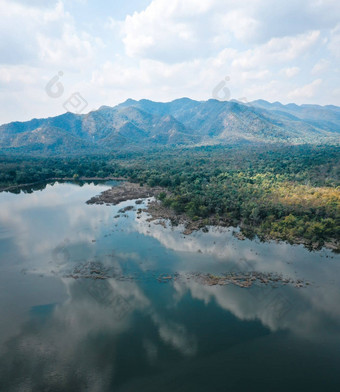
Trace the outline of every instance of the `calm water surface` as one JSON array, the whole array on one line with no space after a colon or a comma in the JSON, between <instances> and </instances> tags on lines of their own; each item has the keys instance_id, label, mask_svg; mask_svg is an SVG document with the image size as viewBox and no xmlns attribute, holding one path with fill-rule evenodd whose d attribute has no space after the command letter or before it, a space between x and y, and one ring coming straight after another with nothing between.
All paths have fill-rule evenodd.
<instances>
[{"instance_id":1,"label":"calm water surface","mask_svg":"<svg viewBox=\"0 0 340 392\"><path fill-rule=\"evenodd\" d=\"M179 228L173 229L148 222L145 212L139 220L135 210L117 215L119 208L135 204L130 201L117 206L100 206L84 204L88 199L108 188L108 184L96 185L55 184L33 193L0 193L0 392L25 391L99 391L335 391L340 390L340 257L326 250L311 253L300 246L237 240L230 231L211 228L208 233L199 232L185 237ZM232 286L205 286L190 278L163 283L156 280L160 274L219 273L244 269L278 273L290 278L306 280L312 284L302 289L291 286L254 286L249 289ZM95 262L118 276L124 275L126 279L74 279L66 276L89 262Z\"/></svg>"}]
</instances>

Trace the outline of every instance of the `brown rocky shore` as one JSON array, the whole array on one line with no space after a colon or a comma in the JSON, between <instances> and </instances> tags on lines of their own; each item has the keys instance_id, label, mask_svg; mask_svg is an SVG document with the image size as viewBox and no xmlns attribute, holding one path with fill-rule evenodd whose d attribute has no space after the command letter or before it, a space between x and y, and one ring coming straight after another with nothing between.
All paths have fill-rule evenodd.
<instances>
[{"instance_id":1,"label":"brown rocky shore","mask_svg":"<svg viewBox=\"0 0 340 392\"><path fill-rule=\"evenodd\" d=\"M147 221L157 221L164 226L166 220L170 221L173 226L184 225L183 235L188 235L198 230L208 231L208 226L235 227L235 221L234 223L225 218L212 216L207 218L200 218L196 220L192 219L184 213L179 214L170 208L164 206L158 199L149 201L145 210L150 216ZM169 195L169 191L161 187L150 187L146 185L141 186L135 183L123 182L115 186L88 200L86 204L98 204L115 205L121 202L130 200L145 199L157 197L162 191ZM319 243L311 243L302 238L295 238L293 243L303 245L311 250L318 250L324 247L329 249L335 252L339 252L339 243L335 241L325 242L321 248ZM264 233L259 233L259 238L264 241L271 241L284 242L285 238L276 238ZM243 240L247 238L242 231L233 233L238 239ZM251 231L251 227L248 227L241 222L239 226L247 231ZM138 215L142 212L140 209Z\"/></svg>"},{"instance_id":2,"label":"brown rocky shore","mask_svg":"<svg viewBox=\"0 0 340 392\"><path fill-rule=\"evenodd\" d=\"M185 228L183 232L184 235L188 235L198 230L203 230L203 232L208 230L207 226L231 227L235 227L232 222L222 217L218 218L218 219L214 216L208 218L193 220L185 214L177 214L172 210L162 205L157 199L149 203L146 210L151 216L147 221L161 220L159 221L169 220L172 225L176 225L183 224ZM311 250L321 250L320 244L307 242L304 238L295 238L291 244L302 245ZM331 250L335 252L339 252L339 242L324 242L323 247ZM274 241L278 243L285 242L285 239L281 238L272 237L269 235L258 236L262 240L267 242ZM234 231L233 234L236 238L242 241L247 239L246 235L241 231ZM241 223L240 227L248 231L252 229Z\"/></svg>"},{"instance_id":3,"label":"brown rocky shore","mask_svg":"<svg viewBox=\"0 0 340 392\"><path fill-rule=\"evenodd\" d=\"M151 221L158 220L169 220L172 225L176 226L182 224L185 226L185 230L183 232L184 235L188 235L198 230L203 229L203 231L207 230L207 226L214 226L229 227L231 226L231 222L221 219L217 219L214 217L210 217L205 219L199 218L201 219L194 220L190 219L186 214L178 214L171 209L164 206L157 200L152 200L148 205L146 211L152 216L147 220Z\"/></svg>"},{"instance_id":4,"label":"brown rocky shore","mask_svg":"<svg viewBox=\"0 0 340 392\"><path fill-rule=\"evenodd\" d=\"M160 220L161 221L168 220L175 226L182 224L186 227L183 234L188 235L197 230L204 229L208 225L216 225L226 227L231 226L231 222L213 217L205 219L192 220L185 214L178 214L173 210L162 205L160 201L156 200L151 200L146 207L145 211L150 214L148 221ZM124 201L140 199L145 199L158 196L162 192L169 193L166 189L159 187L150 187L146 185L142 186L136 183L122 182L122 183L107 190L87 201L87 204L97 204L116 205Z\"/></svg>"},{"instance_id":5,"label":"brown rocky shore","mask_svg":"<svg viewBox=\"0 0 340 392\"><path fill-rule=\"evenodd\" d=\"M138 184L126 182L122 182L122 183L103 192L99 195L94 197L87 201L87 204L110 204L115 205L121 202L130 200L141 199L157 196L163 189L159 187L154 187L142 186Z\"/></svg>"}]
</instances>

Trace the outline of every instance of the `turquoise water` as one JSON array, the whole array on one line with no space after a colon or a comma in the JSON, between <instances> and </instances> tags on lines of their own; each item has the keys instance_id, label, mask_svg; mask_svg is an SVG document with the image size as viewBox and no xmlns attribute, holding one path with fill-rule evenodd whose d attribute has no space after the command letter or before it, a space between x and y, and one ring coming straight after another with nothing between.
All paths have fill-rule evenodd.
<instances>
[{"instance_id":1,"label":"turquoise water","mask_svg":"<svg viewBox=\"0 0 340 392\"><path fill-rule=\"evenodd\" d=\"M165 227L149 220L144 212L139 219L134 210L117 214L120 208L136 204L130 201L117 206L87 205L86 200L108 188L107 184L86 184L82 186L66 183L49 185L45 189L28 193L0 193L0 391L319 391L338 391L340 386L340 257L327 250L311 253L303 247L236 239L231 230L210 228L208 233L199 232L188 236L181 235L181 228ZM254 286L248 289L233 286L206 286L189 277L198 272L215 274L242 270L275 273L309 282L308 286L301 288L290 285L274 287L270 285ZM114 278L99 280L67 277L90 262L103 268ZM166 282L157 278L176 274L182 278Z\"/></svg>"}]
</instances>

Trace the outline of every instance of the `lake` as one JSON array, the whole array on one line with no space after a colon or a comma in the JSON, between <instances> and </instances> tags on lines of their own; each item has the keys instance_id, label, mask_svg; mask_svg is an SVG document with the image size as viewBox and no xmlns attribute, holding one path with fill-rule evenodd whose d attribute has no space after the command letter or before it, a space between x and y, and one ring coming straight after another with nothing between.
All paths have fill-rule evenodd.
<instances>
[{"instance_id":1,"label":"lake","mask_svg":"<svg viewBox=\"0 0 340 392\"><path fill-rule=\"evenodd\" d=\"M181 226L174 228L149 221L146 213L138 214L136 210L145 204L135 206L135 201L127 201L117 206L87 205L86 201L114 184L87 184L57 183L33 192L0 193L0 391L71 391L233 391L340 391L340 256L326 249L313 253L300 246L236 239L231 230L210 227L207 233L201 231L184 237ZM302 288L292 284L262 284L244 288L231 284L223 286L209 286L193 278L199 274L220 274L244 270L278 274L307 283ZM109 274L109 279L89 279L84 275L97 274L96 269ZM118 213L120 209L132 205L137 208Z\"/></svg>"}]
</instances>

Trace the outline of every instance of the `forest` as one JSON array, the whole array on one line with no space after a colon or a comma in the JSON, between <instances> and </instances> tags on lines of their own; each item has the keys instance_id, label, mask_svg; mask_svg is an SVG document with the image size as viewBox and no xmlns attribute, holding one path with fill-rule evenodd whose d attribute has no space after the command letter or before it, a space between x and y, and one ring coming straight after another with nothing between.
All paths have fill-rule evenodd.
<instances>
[{"instance_id":1,"label":"forest","mask_svg":"<svg viewBox=\"0 0 340 392\"><path fill-rule=\"evenodd\" d=\"M190 220L200 222L202 227L209 224L222 224L228 226L240 226L244 235L251 238L257 235L261 240L272 239L283 240L292 243L301 243L311 248L320 248L326 244L339 252L340 226L340 146L313 146L309 145L289 146L275 145L244 146L207 146L191 148L162 148L141 152L128 152L112 155L48 158L0 157L0 186L2 190L10 186L26 184L43 184L56 179L69 178L67 179L122 177L135 182L153 187L160 186L166 190L159 195L162 204L179 214L183 214Z\"/></svg>"}]
</instances>

